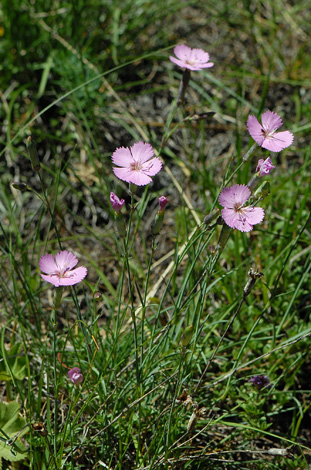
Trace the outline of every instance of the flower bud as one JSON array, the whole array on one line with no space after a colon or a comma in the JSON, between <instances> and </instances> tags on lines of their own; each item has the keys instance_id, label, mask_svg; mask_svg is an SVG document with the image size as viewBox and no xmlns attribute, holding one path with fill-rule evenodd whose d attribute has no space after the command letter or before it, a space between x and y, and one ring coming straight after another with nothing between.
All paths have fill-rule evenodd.
<instances>
[{"instance_id":1,"label":"flower bud","mask_svg":"<svg viewBox=\"0 0 311 470\"><path fill-rule=\"evenodd\" d=\"M83 376L80 369L76 367L74 367L68 371L68 376L70 379L76 386L82 383L83 381Z\"/></svg>"},{"instance_id":2,"label":"flower bud","mask_svg":"<svg viewBox=\"0 0 311 470\"><path fill-rule=\"evenodd\" d=\"M248 280L244 288L243 289L243 297L246 298L250 293L256 281L262 277L263 275L263 273L255 271L253 268L250 268L248 274Z\"/></svg>"},{"instance_id":3,"label":"flower bud","mask_svg":"<svg viewBox=\"0 0 311 470\"><path fill-rule=\"evenodd\" d=\"M268 175L275 167L272 163L271 158L269 157L265 160L261 159L259 160L256 168L256 172L258 173L260 177Z\"/></svg>"},{"instance_id":4,"label":"flower bud","mask_svg":"<svg viewBox=\"0 0 311 470\"><path fill-rule=\"evenodd\" d=\"M160 210L163 211L165 210L167 203L168 200L167 199L165 196L161 196L160 198L159 196L159 202Z\"/></svg>"},{"instance_id":5,"label":"flower bud","mask_svg":"<svg viewBox=\"0 0 311 470\"><path fill-rule=\"evenodd\" d=\"M153 236L158 235L162 227L163 222L164 218L165 209L167 204L167 199L165 196L161 196L160 198L159 196L159 205L160 207L157 213L151 229L152 233Z\"/></svg>"},{"instance_id":6,"label":"flower bud","mask_svg":"<svg viewBox=\"0 0 311 470\"><path fill-rule=\"evenodd\" d=\"M270 380L267 375L254 375L249 381L258 391L266 387L271 387L272 383L271 385Z\"/></svg>"},{"instance_id":7,"label":"flower bud","mask_svg":"<svg viewBox=\"0 0 311 470\"><path fill-rule=\"evenodd\" d=\"M12 187L19 191L24 192L28 190L29 189L27 184L26 183L18 182L13 182L12 185Z\"/></svg>"},{"instance_id":8,"label":"flower bud","mask_svg":"<svg viewBox=\"0 0 311 470\"><path fill-rule=\"evenodd\" d=\"M123 199L120 200L112 191L110 194L110 199L111 205L115 212L118 213L120 212L125 203L125 200Z\"/></svg>"}]
</instances>

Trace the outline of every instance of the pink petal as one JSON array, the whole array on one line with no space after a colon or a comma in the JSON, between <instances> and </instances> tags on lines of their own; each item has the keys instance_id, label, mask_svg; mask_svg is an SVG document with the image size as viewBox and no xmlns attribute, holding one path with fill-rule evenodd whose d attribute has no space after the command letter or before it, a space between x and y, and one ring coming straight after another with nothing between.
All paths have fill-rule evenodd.
<instances>
[{"instance_id":1,"label":"pink petal","mask_svg":"<svg viewBox=\"0 0 311 470\"><path fill-rule=\"evenodd\" d=\"M128 168L133 161L133 158L129 148L121 147L116 149L112 156L112 159L113 163L119 166Z\"/></svg>"},{"instance_id":2,"label":"pink petal","mask_svg":"<svg viewBox=\"0 0 311 470\"><path fill-rule=\"evenodd\" d=\"M264 210L260 207L254 207L251 206L243 208L243 213L247 220L251 225L254 225L260 223L264 218L265 214Z\"/></svg>"},{"instance_id":3,"label":"pink petal","mask_svg":"<svg viewBox=\"0 0 311 470\"><path fill-rule=\"evenodd\" d=\"M225 209L222 209L221 213L224 220L227 225L232 228L236 228L236 224L239 216L237 212L233 209L223 208Z\"/></svg>"},{"instance_id":4,"label":"pink petal","mask_svg":"<svg viewBox=\"0 0 311 470\"><path fill-rule=\"evenodd\" d=\"M252 230L254 225L262 221L264 217L264 211L262 208L249 206L250 207L242 208L241 212L237 212L233 209L229 209L225 208L221 211L223 219L228 226L232 228L237 229L243 232L248 232Z\"/></svg>"},{"instance_id":5,"label":"pink petal","mask_svg":"<svg viewBox=\"0 0 311 470\"><path fill-rule=\"evenodd\" d=\"M156 175L161 169L162 167L162 161L158 158L156 157L151 160L150 161L143 164L142 169L141 171L147 175L152 176Z\"/></svg>"},{"instance_id":6,"label":"pink petal","mask_svg":"<svg viewBox=\"0 0 311 470\"><path fill-rule=\"evenodd\" d=\"M58 253L57 253L55 257L56 262L57 266L61 269L71 269L75 266L76 266L78 262L78 258L71 252L67 251L62 251Z\"/></svg>"},{"instance_id":7,"label":"pink petal","mask_svg":"<svg viewBox=\"0 0 311 470\"><path fill-rule=\"evenodd\" d=\"M128 168L123 168L113 167L113 171L116 176L123 181L125 181L129 183L133 181L131 179L132 177L133 170L132 170Z\"/></svg>"},{"instance_id":8,"label":"pink petal","mask_svg":"<svg viewBox=\"0 0 311 470\"><path fill-rule=\"evenodd\" d=\"M203 50L195 48L191 50L190 60L199 63L203 64L208 62L209 60L209 54Z\"/></svg>"},{"instance_id":9,"label":"pink petal","mask_svg":"<svg viewBox=\"0 0 311 470\"><path fill-rule=\"evenodd\" d=\"M231 187L227 187L223 189L219 197L219 201L220 205L226 208L233 208L237 204L241 205L245 203L250 196L251 192L249 188L245 185L240 185L238 184Z\"/></svg>"},{"instance_id":10,"label":"pink petal","mask_svg":"<svg viewBox=\"0 0 311 470\"><path fill-rule=\"evenodd\" d=\"M258 121L256 117L252 115L249 115L247 123L248 130L252 138L261 146L264 140L263 131L263 129L261 125Z\"/></svg>"},{"instance_id":11,"label":"pink petal","mask_svg":"<svg viewBox=\"0 0 311 470\"><path fill-rule=\"evenodd\" d=\"M40 270L47 274L52 273L58 270L58 267L55 262L54 256L50 254L46 254L48 255L44 255L40 258L39 263Z\"/></svg>"},{"instance_id":12,"label":"pink petal","mask_svg":"<svg viewBox=\"0 0 311 470\"><path fill-rule=\"evenodd\" d=\"M151 145L147 143L141 142L137 142L139 143L136 143L130 148L133 156L134 160L143 163L147 161L154 155L154 151Z\"/></svg>"},{"instance_id":13,"label":"pink petal","mask_svg":"<svg viewBox=\"0 0 311 470\"><path fill-rule=\"evenodd\" d=\"M263 143L260 145L264 148L269 150L273 152L278 152L289 146L293 142L294 138L294 135L289 131L284 131L282 132L277 132L268 138L264 139Z\"/></svg>"},{"instance_id":14,"label":"pink petal","mask_svg":"<svg viewBox=\"0 0 311 470\"><path fill-rule=\"evenodd\" d=\"M280 127L281 127L283 123L281 118L278 114L268 110L264 113L262 114L261 118L262 126L263 126L265 130L269 130L269 132L276 130Z\"/></svg>"},{"instance_id":15,"label":"pink petal","mask_svg":"<svg viewBox=\"0 0 311 470\"><path fill-rule=\"evenodd\" d=\"M46 281L52 284L57 287L61 286L60 285L60 278L58 276L54 275L55 276L49 275L47 275L40 273L41 277Z\"/></svg>"},{"instance_id":16,"label":"pink petal","mask_svg":"<svg viewBox=\"0 0 311 470\"><path fill-rule=\"evenodd\" d=\"M83 266L79 267L66 273L66 276L59 279L59 285L62 286L67 286L74 285L80 282L85 278L87 274L87 270L88 269Z\"/></svg>"},{"instance_id":17,"label":"pink petal","mask_svg":"<svg viewBox=\"0 0 311 470\"><path fill-rule=\"evenodd\" d=\"M147 175L143 172L139 171L132 171L131 176L131 180L130 182L138 186L143 186L148 184L152 182L152 179Z\"/></svg>"},{"instance_id":18,"label":"pink petal","mask_svg":"<svg viewBox=\"0 0 311 470\"><path fill-rule=\"evenodd\" d=\"M191 55L191 48L183 44L181 45L177 45L174 49L174 53L176 56L177 57L183 61L188 60L190 59Z\"/></svg>"},{"instance_id":19,"label":"pink petal","mask_svg":"<svg viewBox=\"0 0 311 470\"><path fill-rule=\"evenodd\" d=\"M201 70L203 68L210 68L214 66L214 63L210 62L207 63L198 65L195 69L196 70Z\"/></svg>"},{"instance_id":20,"label":"pink petal","mask_svg":"<svg viewBox=\"0 0 311 470\"><path fill-rule=\"evenodd\" d=\"M240 215L235 224L235 228L242 232L248 232L252 230L253 229L253 225L250 224L246 218Z\"/></svg>"},{"instance_id":21,"label":"pink petal","mask_svg":"<svg viewBox=\"0 0 311 470\"><path fill-rule=\"evenodd\" d=\"M169 57L172 62L179 66L183 68L188 68L188 64L184 61L174 58L176 57L171 56Z\"/></svg>"}]
</instances>

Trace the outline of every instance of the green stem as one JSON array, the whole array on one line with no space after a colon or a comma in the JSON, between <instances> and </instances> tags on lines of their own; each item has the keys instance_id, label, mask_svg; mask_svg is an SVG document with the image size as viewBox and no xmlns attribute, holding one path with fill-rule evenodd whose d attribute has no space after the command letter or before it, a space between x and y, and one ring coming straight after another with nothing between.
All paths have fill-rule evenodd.
<instances>
[{"instance_id":1,"label":"green stem","mask_svg":"<svg viewBox=\"0 0 311 470\"><path fill-rule=\"evenodd\" d=\"M54 377L54 458L57 459L57 447L58 425L58 396L57 373L57 312L60 306L61 301L62 297L63 289L62 287L57 287L55 293L55 298L54 307L52 311L51 317L52 329L52 345L53 355Z\"/></svg>"},{"instance_id":2,"label":"green stem","mask_svg":"<svg viewBox=\"0 0 311 470\"><path fill-rule=\"evenodd\" d=\"M129 239L131 226L133 209L134 205L134 196L131 190L131 211L130 215L128 228L126 240L125 238L124 243L124 260L127 273L128 277L129 288L130 302L130 308L133 326L134 333L135 353L135 362L136 374L137 386L139 389L140 379L139 361L138 346L137 328L136 319L134 302L133 293L133 287L131 279L131 274L129 260L129 254L128 250L129 246Z\"/></svg>"}]
</instances>

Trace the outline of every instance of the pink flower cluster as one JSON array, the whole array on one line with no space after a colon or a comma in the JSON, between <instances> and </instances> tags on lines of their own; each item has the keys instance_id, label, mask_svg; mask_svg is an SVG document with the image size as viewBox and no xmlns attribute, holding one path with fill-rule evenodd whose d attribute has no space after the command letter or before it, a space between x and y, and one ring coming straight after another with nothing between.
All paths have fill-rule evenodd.
<instances>
[{"instance_id":1,"label":"pink flower cluster","mask_svg":"<svg viewBox=\"0 0 311 470\"><path fill-rule=\"evenodd\" d=\"M245 185L237 184L231 187L227 187L223 189L219 197L219 203L223 208L221 212L223 219L228 226L234 229L237 229L243 232L248 232L252 230L253 226L261 222L264 218L264 210L260 207L256 207L251 205L245 206L246 201L251 197L251 189ZM273 152L278 152L289 146L293 142L294 136L290 131L276 132L278 128L282 126L282 119L275 113L268 110L262 114L260 124L255 116L249 115L247 125L249 132L258 145ZM256 169L256 175L249 184L250 185L259 177L267 176L275 167L272 162L270 156L266 160L262 159L259 160Z\"/></svg>"}]
</instances>

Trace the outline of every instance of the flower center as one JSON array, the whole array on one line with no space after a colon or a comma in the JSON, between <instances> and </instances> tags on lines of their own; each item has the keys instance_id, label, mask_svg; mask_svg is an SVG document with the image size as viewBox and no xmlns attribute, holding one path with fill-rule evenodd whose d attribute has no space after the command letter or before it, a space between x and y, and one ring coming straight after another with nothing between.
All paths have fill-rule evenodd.
<instances>
[{"instance_id":1,"label":"flower center","mask_svg":"<svg viewBox=\"0 0 311 470\"><path fill-rule=\"evenodd\" d=\"M239 202L238 202L234 204L234 211L240 213L243 211L242 204Z\"/></svg>"},{"instance_id":2,"label":"flower center","mask_svg":"<svg viewBox=\"0 0 311 470\"><path fill-rule=\"evenodd\" d=\"M131 171L140 171L142 167L141 163L139 161L135 161L131 163L130 166Z\"/></svg>"},{"instance_id":3,"label":"flower center","mask_svg":"<svg viewBox=\"0 0 311 470\"><path fill-rule=\"evenodd\" d=\"M72 277L70 271L70 268L66 267L62 268L60 268L57 270L49 274L50 276L54 276L60 278L65 278ZM67 275L68 270L69 272Z\"/></svg>"},{"instance_id":4,"label":"flower center","mask_svg":"<svg viewBox=\"0 0 311 470\"><path fill-rule=\"evenodd\" d=\"M262 134L264 138L268 138L272 137L276 130L274 129L270 130L272 129L265 129L263 126L261 129Z\"/></svg>"}]
</instances>

